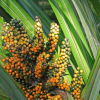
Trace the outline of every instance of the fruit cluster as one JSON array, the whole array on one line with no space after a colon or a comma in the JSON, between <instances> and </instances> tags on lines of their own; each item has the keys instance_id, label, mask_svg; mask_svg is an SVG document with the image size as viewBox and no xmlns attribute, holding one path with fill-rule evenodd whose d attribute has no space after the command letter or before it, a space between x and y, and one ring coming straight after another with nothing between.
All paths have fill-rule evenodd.
<instances>
[{"instance_id":1,"label":"fruit cluster","mask_svg":"<svg viewBox=\"0 0 100 100\"><path fill-rule=\"evenodd\" d=\"M77 70L74 71L74 76L72 86L72 90L71 94L74 96L75 100L82 100L80 98L81 90L83 82L83 80L82 76L83 70L80 70L79 66L78 68L77 66Z\"/></svg>"},{"instance_id":2,"label":"fruit cluster","mask_svg":"<svg viewBox=\"0 0 100 100\"><path fill-rule=\"evenodd\" d=\"M67 81L63 79L63 76L65 76L65 71L67 67L67 65L69 61L70 56L69 58L70 53L71 49L70 51L70 46L68 40L69 39L64 39L64 41L62 41L61 51L59 55L59 59L53 58L55 59L51 60L52 61L48 63L49 67L47 74L47 77L46 88L51 89L51 87L55 88L53 87L58 86L59 89L61 89L69 91L69 86L70 86L67 82Z\"/></svg>"},{"instance_id":3,"label":"fruit cluster","mask_svg":"<svg viewBox=\"0 0 100 100\"><path fill-rule=\"evenodd\" d=\"M17 57L26 59L27 62L33 60L37 58L35 57L39 56L37 55L43 51L44 43L44 38L42 34L43 30L42 32L42 25L40 20L38 19L36 19L35 24L35 28L34 37L32 38L28 35L26 29L25 31L25 27L21 27L24 25L19 23L21 22L18 20L17 22L17 19L12 19L10 22L10 24L5 22L3 26L4 33L2 33L2 41L3 39L5 43L4 44L4 49L8 49L10 53L11 51L14 57L15 56L19 56Z\"/></svg>"},{"instance_id":4,"label":"fruit cluster","mask_svg":"<svg viewBox=\"0 0 100 100\"><path fill-rule=\"evenodd\" d=\"M46 44L46 49L45 47L44 52L40 53L36 60L36 64L37 63L35 67L35 71L34 74L35 72L35 77L39 79L42 77L45 72L45 71L48 67L48 62L53 58L53 54L55 53L53 53L55 49L55 47L58 41L59 27L56 23L52 22L54 23L51 23L51 26L49 36L47 39L48 41Z\"/></svg>"},{"instance_id":5,"label":"fruit cluster","mask_svg":"<svg viewBox=\"0 0 100 100\"><path fill-rule=\"evenodd\" d=\"M34 36L31 38L27 33L27 32L23 26L23 24L20 24L20 21L16 19L12 19L9 24L5 22L3 25L3 29L4 31L2 34L2 39L4 42L4 49L8 50L12 53L11 57L6 57L6 59L2 59L2 61L6 64L3 66L6 70L20 85L20 87L25 94L26 98L28 98L28 100L62 100L61 96L57 94L53 94L52 91L56 88L58 88L64 90L69 91L70 85L67 81L63 76L65 76L65 71L69 62L71 51L70 46L68 39L64 39L64 41L62 41L61 51L58 59L55 57L55 46L57 45L59 32L59 27L55 22L51 23L51 26L49 36L47 39L48 42L44 42L44 37L42 33L43 33L41 21L36 17L34 28L35 28ZM78 84L82 83L77 80L78 79L82 80L82 76L80 79L78 76L79 74L83 72L81 70L80 73L78 69L77 73L75 72L77 76L77 78L74 74L75 78L75 82L72 84L73 90L78 88L76 82L76 80ZM75 94L75 98L79 96ZM73 96L74 95L73 93L75 92L72 92Z\"/></svg>"},{"instance_id":6,"label":"fruit cluster","mask_svg":"<svg viewBox=\"0 0 100 100\"><path fill-rule=\"evenodd\" d=\"M2 59L3 62L5 62L5 65L3 66L10 75L12 75L12 76L18 83L22 83L24 86L25 84L26 83L33 80L34 75L31 70L31 68L29 68L30 64L31 63L24 63L23 59L21 59L17 57L6 57L6 59Z\"/></svg>"}]
</instances>

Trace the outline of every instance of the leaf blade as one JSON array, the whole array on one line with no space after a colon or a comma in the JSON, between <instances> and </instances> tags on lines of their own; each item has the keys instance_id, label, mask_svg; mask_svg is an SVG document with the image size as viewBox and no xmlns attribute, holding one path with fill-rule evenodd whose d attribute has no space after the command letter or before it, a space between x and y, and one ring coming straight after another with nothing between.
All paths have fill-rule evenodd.
<instances>
[{"instance_id":1,"label":"leaf blade","mask_svg":"<svg viewBox=\"0 0 100 100\"><path fill-rule=\"evenodd\" d=\"M92 70L90 74L90 76L85 87L82 92L81 97L82 100L84 99L87 100L96 100L98 94L100 89L100 85L98 88L98 84L100 84L100 72L99 74L100 70L100 48L99 48L97 56ZM94 92L95 90L95 94ZM97 92L96 93L96 91L97 91Z\"/></svg>"}]
</instances>

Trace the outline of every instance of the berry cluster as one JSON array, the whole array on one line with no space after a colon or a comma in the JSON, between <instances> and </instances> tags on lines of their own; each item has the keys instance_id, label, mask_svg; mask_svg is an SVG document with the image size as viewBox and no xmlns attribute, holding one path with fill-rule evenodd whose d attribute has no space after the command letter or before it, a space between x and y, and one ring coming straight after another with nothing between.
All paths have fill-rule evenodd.
<instances>
[{"instance_id":1,"label":"berry cluster","mask_svg":"<svg viewBox=\"0 0 100 100\"><path fill-rule=\"evenodd\" d=\"M45 43L44 41L44 37L42 33L43 33L41 21L36 17L34 28L35 28L34 35L32 38L27 34L27 32L23 26L23 24L20 24L20 21L16 19L12 19L9 24L5 22L3 25L3 29L4 31L2 34L2 39L4 42L4 49L8 50L12 53L12 57L6 57L6 59L2 59L2 61L6 64L3 66L6 70L20 85L20 87L25 94L26 98L29 100L62 100L61 96L55 93L54 95L52 92L53 90L57 88L64 90L69 91L70 85L67 81L68 80L64 79L66 69L69 62L71 51L70 46L68 39L64 39L64 41L62 41L61 51L58 59L55 57L55 46L57 45L59 32L59 27L56 23L52 22L51 25L49 36L47 39L48 42ZM74 90L76 90L80 93L78 89L79 87L79 85L77 85L78 84L82 84L81 79L82 81L82 75L79 74L83 72L81 70L79 73L79 68L78 70L74 76L76 78L73 78L72 91L73 89L72 95L74 95L74 97L79 99L78 96L80 95L76 95L74 92ZM78 81L80 78L80 82ZM78 77L80 76L81 78Z\"/></svg>"},{"instance_id":2,"label":"berry cluster","mask_svg":"<svg viewBox=\"0 0 100 100\"><path fill-rule=\"evenodd\" d=\"M81 90L83 82L83 80L82 76L83 70L80 70L79 66L78 68L77 66L77 70L74 71L74 76L72 86L72 90L71 94L74 96L75 100L82 100L80 98Z\"/></svg>"},{"instance_id":3,"label":"berry cluster","mask_svg":"<svg viewBox=\"0 0 100 100\"><path fill-rule=\"evenodd\" d=\"M47 37L48 42L46 44L46 48L43 50L45 51L40 54L39 55L36 60L36 64L37 63L35 67L35 71L34 74L35 72L35 77L39 79L42 77L45 72L45 71L48 67L48 63L53 57L54 52L55 48L56 45L58 41L59 27L56 23L52 22L54 23L51 23L50 33L48 39Z\"/></svg>"},{"instance_id":4,"label":"berry cluster","mask_svg":"<svg viewBox=\"0 0 100 100\"><path fill-rule=\"evenodd\" d=\"M55 88L53 87L58 86L59 89L61 89L69 91L69 86L70 86L67 82L67 81L63 79L63 76L65 76L65 71L67 67L67 65L69 61L70 56L69 58L70 52L70 46L68 40L69 39L64 39L66 40L62 41L61 51L59 55L59 59L54 58L51 62L48 63L49 67L47 74L47 77L46 88L51 89L53 88L51 87Z\"/></svg>"},{"instance_id":5,"label":"berry cluster","mask_svg":"<svg viewBox=\"0 0 100 100\"><path fill-rule=\"evenodd\" d=\"M34 75L31 70L31 68L29 68L29 67L31 63L24 63L24 60L17 57L6 57L6 59L2 59L3 62L5 62L5 65L3 66L10 75L12 75L12 77L20 84L21 82L24 86L25 84L26 83L33 80L34 79Z\"/></svg>"},{"instance_id":6,"label":"berry cluster","mask_svg":"<svg viewBox=\"0 0 100 100\"><path fill-rule=\"evenodd\" d=\"M21 27L24 25L19 23L21 22L18 20L17 22L17 19L12 19L10 22L10 24L5 22L3 26L4 33L2 33L2 41L3 39L5 43L4 44L4 49L8 49L10 53L11 51L14 57L15 56L19 56L17 57L26 59L27 62L33 60L37 58L35 57L39 56L37 55L43 51L44 43L44 38L42 34L43 30L42 32L42 26L41 21L37 18L35 22L35 28L34 37L32 38L30 38L25 29L25 27Z\"/></svg>"}]
</instances>

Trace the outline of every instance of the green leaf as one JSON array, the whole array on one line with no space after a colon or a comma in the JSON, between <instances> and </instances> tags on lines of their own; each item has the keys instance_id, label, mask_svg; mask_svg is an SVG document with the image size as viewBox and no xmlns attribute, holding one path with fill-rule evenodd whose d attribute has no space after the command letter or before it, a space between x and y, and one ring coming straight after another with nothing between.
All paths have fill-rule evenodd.
<instances>
[{"instance_id":1,"label":"green leaf","mask_svg":"<svg viewBox=\"0 0 100 100\"><path fill-rule=\"evenodd\" d=\"M84 35L78 22L72 9L70 4L68 0L61 0L63 1L57 0L49 0L51 6L56 16L63 31L66 38L69 38L70 43L72 52L74 57L77 64L83 71L83 76L85 83L87 80L90 72L90 68L92 68L93 64L93 59L89 48L86 40Z\"/></svg>"},{"instance_id":2,"label":"green leaf","mask_svg":"<svg viewBox=\"0 0 100 100\"><path fill-rule=\"evenodd\" d=\"M100 33L98 29L96 21L92 12L92 10L87 0L81 0L82 7L83 7L86 13L90 23L91 23L92 28L94 31L93 33L92 33L95 39L97 39L99 42L100 44ZM94 33L95 32L95 34L93 34Z\"/></svg>"},{"instance_id":3,"label":"green leaf","mask_svg":"<svg viewBox=\"0 0 100 100\"><path fill-rule=\"evenodd\" d=\"M81 97L82 100L96 100L97 98L97 96L99 92L100 88L100 48L99 48L97 56L92 70L91 72L88 80L85 87L82 92Z\"/></svg>"},{"instance_id":4,"label":"green leaf","mask_svg":"<svg viewBox=\"0 0 100 100\"><path fill-rule=\"evenodd\" d=\"M88 3L90 1L92 5L91 8L94 9L95 12L99 20L100 20L100 9L99 11L100 7L100 1L98 0L93 1L95 0L89 0Z\"/></svg>"},{"instance_id":5,"label":"green leaf","mask_svg":"<svg viewBox=\"0 0 100 100\"><path fill-rule=\"evenodd\" d=\"M3 100L8 100L6 99L10 100L10 99L6 93L5 93L1 87L0 88L0 99Z\"/></svg>"},{"instance_id":6,"label":"green leaf","mask_svg":"<svg viewBox=\"0 0 100 100\"><path fill-rule=\"evenodd\" d=\"M93 33L95 35L96 34L91 25L89 21L83 8L79 0L71 0L73 4L74 5L79 17L85 32L87 40L88 40L90 48L95 59L96 58L98 47L99 49L99 44L97 40L95 39L91 33Z\"/></svg>"},{"instance_id":7,"label":"green leaf","mask_svg":"<svg viewBox=\"0 0 100 100\"><path fill-rule=\"evenodd\" d=\"M74 100L74 99L67 91L67 94L68 100Z\"/></svg>"}]
</instances>

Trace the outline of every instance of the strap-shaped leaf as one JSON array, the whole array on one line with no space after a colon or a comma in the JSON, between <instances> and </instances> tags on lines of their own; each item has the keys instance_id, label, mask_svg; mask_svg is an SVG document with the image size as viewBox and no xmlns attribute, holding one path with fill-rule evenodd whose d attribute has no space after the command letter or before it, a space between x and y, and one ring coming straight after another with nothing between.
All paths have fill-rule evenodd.
<instances>
[{"instance_id":1,"label":"strap-shaped leaf","mask_svg":"<svg viewBox=\"0 0 100 100\"><path fill-rule=\"evenodd\" d=\"M98 29L96 21L92 12L92 9L90 8L91 4L90 6L87 0L81 0L82 7L83 7L88 17L90 24L91 22L92 29L96 32L91 33L91 35L92 33L96 40L97 38L100 44L100 33ZM95 33L95 34L94 35L94 33Z\"/></svg>"},{"instance_id":2,"label":"strap-shaped leaf","mask_svg":"<svg viewBox=\"0 0 100 100\"><path fill-rule=\"evenodd\" d=\"M99 48L97 56L92 70L91 72L88 80L85 87L82 92L81 97L82 100L96 100L98 94L100 89L100 48Z\"/></svg>"},{"instance_id":3,"label":"strap-shaped leaf","mask_svg":"<svg viewBox=\"0 0 100 100\"><path fill-rule=\"evenodd\" d=\"M95 59L96 57L99 45L98 41L95 39L91 33L96 34L91 25L89 21L83 8L79 0L71 0L73 3L77 12L83 27L86 35L86 37L89 43L90 48L94 57Z\"/></svg>"},{"instance_id":4,"label":"strap-shaped leaf","mask_svg":"<svg viewBox=\"0 0 100 100\"><path fill-rule=\"evenodd\" d=\"M6 94L3 90L0 86L0 100L10 100L10 99L7 94Z\"/></svg>"},{"instance_id":5,"label":"strap-shaped leaf","mask_svg":"<svg viewBox=\"0 0 100 100\"><path fill-rule=\"evenodd\" d=\"M100 1L98 0L89 0L88 3L90 1L92 5L91 7L93 11L94 10L96 15L100 21L100 9L99 11L100 7Z\"/></svg>"},{"instance_id":6,"label":"strap-shaped leaf","mask_svg":"<svg viewBox=\"0 0 100 100\"><path fill-rule=\"evenodd\" d=\"M73 100L75 99L71 96L73 95L70 95L67 91L67 94L68 100Z\"/></svg>"}]
</instances>

